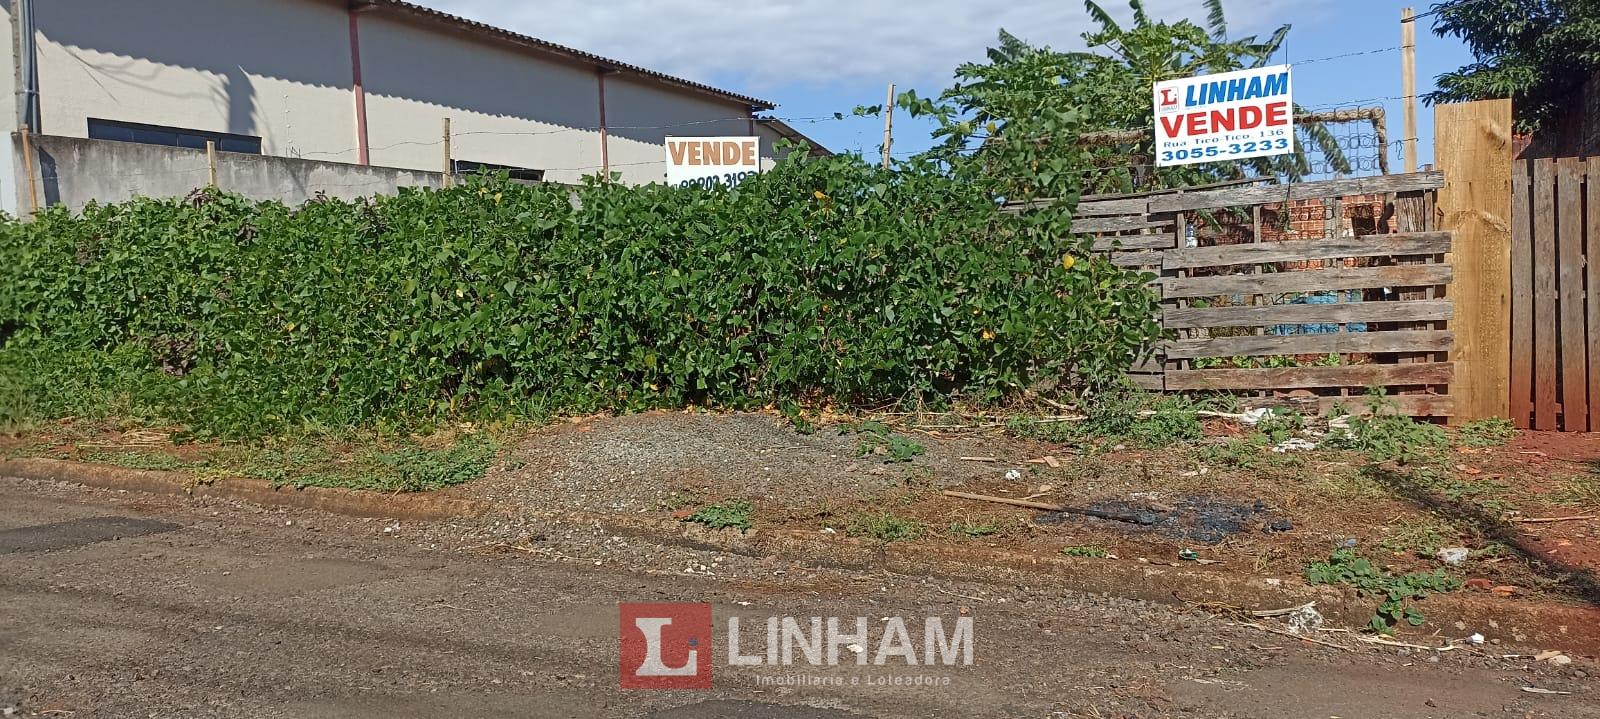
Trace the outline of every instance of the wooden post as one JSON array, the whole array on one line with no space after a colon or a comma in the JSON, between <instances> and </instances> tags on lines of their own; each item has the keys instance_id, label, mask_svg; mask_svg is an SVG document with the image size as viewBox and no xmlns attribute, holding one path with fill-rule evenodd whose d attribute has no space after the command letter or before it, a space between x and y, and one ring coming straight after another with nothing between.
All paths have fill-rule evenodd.
<instances>
[{"instance_id":1,"label":"wooden post","mask_svg":"<svg viewBox=\"0 0 1600 719\"><path fill-rule=\"evenodd\" d=\"M885 114L885 123L883 147L883 167L888 170L891 160L892 132L892 126L895 98L895 85L891 82L888 86L887 97L884 110Z\"/></svg>"},{"instance_id":2,"label":"wooden post","mask_svg":"<svg viewBox=\"0 0 1600 719\"><path fill-rule=\"evenodd\" d=\"M1402 140L1406 173L1417 172L1417 107L1415 65L1415 24L1413 8L1402 8L1402 100L1404 104L1403 127L1404 136Z\"/></svg>"},{"instance_id":3,"label":"wooden post","mask_svg":"<svg viewBox=\"0 0 1600 719\"><path fill-rule=\"evenodd\" d=\"M35 169L35 156L30 127L26 124L22 124L20 130L24 159L26 180L28 184L28 195L32 212L37 213L40 208L39 202L37 180Z\"/></svg>"},{"instance_id":4,"label":"wooden post","mask_svg":"<svg viewBox=\"0 0 1600 719\"><path fill-rule=\"evenodd\" d=\"M1441 229L1452 233L1451 263L1454 278L1448 292L1453 304L1455 382L1450 393L1455 397L1455 423L1495 417L1511 417L1511 333L1512 113L1511 100L1491 100L1435 106L1435 160L1446 179L1437 196Z\"/></svg>"},{"instance_id":5,"label":"wooden post","mask_svg":"<svg viewBox=\"0 0 1600 719\"><path fill-rule=\"evenodd\" d=\"M216 142L209 139L206 143L206 152L208 168L208 187L214 188L218 187L218 163Z\"/></svg>"},{"instance_id":6,"label":"wooden post","mask_svg":"<svg viewBox=\"0 0 1600 719\"><path fill-rule=\"evenodd\" d=\"M452 136L450 118L446 117L442 119L443 163L443 171L442 186L451 187L454 183L453 161L451 143Z\"/></svg>"}]
</instances>

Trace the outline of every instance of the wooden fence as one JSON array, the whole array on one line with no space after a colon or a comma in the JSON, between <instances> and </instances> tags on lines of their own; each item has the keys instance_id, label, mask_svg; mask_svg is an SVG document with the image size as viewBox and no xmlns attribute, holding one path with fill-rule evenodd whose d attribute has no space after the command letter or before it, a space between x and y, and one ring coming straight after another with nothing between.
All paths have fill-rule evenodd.
<instances>
[{"instance_id":1,"label":"wooden fence","mask_svg":"<svg viewBox=\"0 0 1600 719\"><path fill-rule=\"evenodd\" d=\"M1511 255L1511 414L1516 426L1543 430L1600 431L1600 158L1570 158L1519 160L1513 166L1512 250Z\"/></svg>"},{"instance_id":2,"label":"wooden fence","mask_svg":"<svg viewBox=\"0 0 1600 719\"><path fill-rule=\"evenodd\" d=\"M1337 405L1359 412L1368 387L1382 388L1402 411L1417 416L1449 416L1453 409L1450 395L1453 305L1445 294L1453 273L1444 256L1451 250L1451 235L1436 228L1434 191L1445 183L1440 172L1282 185L1240 181L1229 187L1189 188L1179 192L1084 198L1074 229L1095 235L1095 248L1120 266L1147 269L1162 298L1161 323L1177 337L1162 344L1153 360L1134 368L1130 378L1145 388L1173 392L1217 391L1241 395L1251 405L1289 405L1322 413ZM1351 207L1382 207L1382 217L1367 217L1362 236L1353 231ZM1315 221L1290 223L1289 217L1317 212ZM1218 233L1224 224L1239 232Z\"/></svg>"}]
</instances>

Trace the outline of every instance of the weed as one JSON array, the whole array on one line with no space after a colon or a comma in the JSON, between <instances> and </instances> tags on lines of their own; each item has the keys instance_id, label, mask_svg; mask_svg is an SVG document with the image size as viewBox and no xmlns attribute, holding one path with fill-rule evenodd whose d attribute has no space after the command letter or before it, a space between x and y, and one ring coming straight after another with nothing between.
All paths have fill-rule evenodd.
<instances>
[{"instance_id":1,"label":"weed","mask_svg":"<svg viewBox=\"0 0 1600 719\"><path fill-rule=\"evenodd\" d=\"M884 423L873 421L867 421L848 428L841 428L841 434L852 431L862 437L857 449L858 456L872 455L883 456L886 463L909 462L915 457L925 453L925 447L895 433Z\"/></svg>"},{"instance_id":2,"label":"weed","mask_svg":"<svg viewBox=\"0 0 1600 719\"><path fill-rule=\"evenodd\" d=\"M1426 619L1414 606L1414 601L1424 599L1432 593L1453 591L1460 588L1461 582L1440 569L1432 572L1396 575L1381 571L1351 549L1342 548L1333 551L1329 560L1310 563L1305 570L1306 578L1313 584L1341 584L1353 587L1363 596L1383 599L1369 623L1369 628L1379 633L1389 633L1401 620L1413 626L1420 626Z\"/></svg>"},{"instance_id":3,"label":"weed","mask_svg":"<svg viewBox=\"0 0 1600 719\"><path fill-rule=\"evenodd\" d=\"M736 500L710 505L701 508L689 516L686 521L698 523L712 529L737 528L742 532L751 528L751 514L753 510L751 503L743 500Z\"/></svg>"},{"instance_id":4,"label":"weed","mask_svg":"<svg viewBox=\"0 0 1600 719\"><path fill-rule=\"evenodd\" d=\"M1104 558L1108 556L1108 551L1104 546L1098 545L1076 545L1064 547L1059 552L1067 557L1093 558Z\"/></svg>"},{"instance_id":5,"label":"weed","mask_svg":"<svg viewBox=\"0 0 1600 719\"><path fill-rule=\"evenodd\" d=\"M1397 460L1402 463L1412 463L1436 457L1449 446L1449 438L1445 431L1436 425L1415 422L1408 416L1397 414L1395 404L1375 389L1368 396L1370 416L1348 418L1348 428L1330 433L1325 441L1328 446L1359 451L1375 461Z\"/></svg>"},{"instance_id":6,"label":"weed","mask_svg":"<svg viewBox=\"0 0 1600 719\"><path fill-rule=\"evenodd\" d=\"M977 538L999 534L1002 530L998 523L975 523L964 521L951 522L946 533L951 536L973 538Z\"/></svg>"},{"instance_id":7,"label":"weed","mask_svg":"<svg viewBox=\"0 0 1600 719\"><path fill-rule=\"evenodd\" d=\"M1552 479L1553 488L1545 497L1550 501L1564 505L1600 508L1600 475L1590 473L1581 475L1560 475Z\"/></svg>"},{"instance_id":8,"label":"weed","mask_svg":"<svg viewBox=\"0 0 1600 719\"><path fill-rule=\"evenodd\" d=\"M1291 453L1275 453L1268 450L1272 440L1265 434L1252 434L1244 437L1232 439L1222 444L1208 444L1199 446L1195 451L1195 456L1201 463L1220 467L1252 470L1270 468L1296 467L1303 464L1303 458Z\"/></svg>"},{"instance_id":9,"label":"weed","mask_svg":"<svg viewBox=\"0 0 1600 719\"><path fill-rule=\"evenodd\" d=\"M1194 401L1179 395L1151 395L1135 389L1124 387L1093 396L1083 402L1086 418L1068 430L1080 438L1109 439L1152 448L1157 448L1200 439L1203 431L1197 412L1199 408Z\"/></svg>"},{"instance_id":10,"label":"weed","mask_svg":"<svg viewBox=\"0 0 1600 719\"><path fill-rule=\"evenodd\" d=\"M914 519L904 518L889 512L868 512L857 515L846 528L847 535L854 537L872 538L884 543L913 540L925 535L926 526Z\"/></svg>"},{"instance_id":11,"label":"weed","mask_svg":"<svg viewBox=\"0 0 1600 719\"><path fill-rule=\"evenodd\" d=\"M699 499L693 492L683 491L673 491L667 496L660 499L660 506L669 511L676 511L681 510L699 503Z\"/></svg>"},{"instance_id":12,"label":"weed","mask_svg":"<svg viewBox=\"0 0 1600 719\"><path fill-rule=\"evenodd\" d=\"M1513 423L1506 418L1492 417L1466 423L1458 430L1458 438L1462 446L1477 448L1494 447L1504 445L1516 436L1517 431Z\"/></svg>"},{"instance_id":13,"label":"weed","mask_svg":"<svg viewBox=\"0 0 1600 719\"><path fill-rule=\"evenodd\" d=\"M1432 519L1408 519L1398 525L1383 538L1378 545L1381 550L1393 553L1410 553L1420 557L1432 558L1447 543L1452 545L1457 534L1451 526Z\"/></svg>"},{"instance_id":14,"label":"weed","mask_svg":"<svg viewBox=\"0 0 1600 719\"><path fill-rule=\"evenodd\" d=\"M802 406L795 401L786 401L781 404L779 409L783 417L789 421L796 432L802 435L810 435L816 432L817 426L814 422L806 418Z\"/></svg>"}]
</instances>

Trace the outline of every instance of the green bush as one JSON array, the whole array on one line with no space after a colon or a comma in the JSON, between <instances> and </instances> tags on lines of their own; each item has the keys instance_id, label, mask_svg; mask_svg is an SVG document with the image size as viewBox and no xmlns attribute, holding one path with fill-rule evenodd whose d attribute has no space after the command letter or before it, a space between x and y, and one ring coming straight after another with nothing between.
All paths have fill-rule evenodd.
<instances>
[{"instance_id":1,"label":"green bush","mask_svg":"<svg viewBox=\"0 0 1600 719\"><path fill-rule=\"evenodd\" d=\"M38 417L114 415L183 424L200 436L247 437L314 429L381 428L423 429L447 420L697 405L744 407L797 399L844 403L995 401L1039 383L1103 383L1118 375L1159 333L1141 277L1089 256L1086 238L1068 236L1065 211L1002 214L984 191L935 171L885 171L851 156L788 162L733 189L631 188L597 181L575 188L484 179L443 191L416 189L365 201L316 200L297 208L201 190L184 200L142 200L86 207L78 217L56 206L29 223L0 222L0 376L0 389L27 399L0 398L9 424L21 410Z\"/></svg>"}]
</instances>

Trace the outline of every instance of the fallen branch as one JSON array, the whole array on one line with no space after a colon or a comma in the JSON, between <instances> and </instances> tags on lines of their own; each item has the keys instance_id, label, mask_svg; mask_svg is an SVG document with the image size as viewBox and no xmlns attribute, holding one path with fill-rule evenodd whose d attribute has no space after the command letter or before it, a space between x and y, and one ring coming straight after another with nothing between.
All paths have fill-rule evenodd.
<instances>
[{"instance_id":1,"label":"fallen branch","mask_svg":"<svg viewBox=\"0 0 1600 719\"><path fill-rule=\"evenodd\" d=\"M1378 637L1372 636L1370 637L1359 637L1358 640L1364 643L1413 649L1435 651L1441 652L1454 650L1459 647L1451 646L1436 647L1393 641Z\"/></svg>"},{"instance_id":2,"label":"fallen branch","mask_svg":"<svg viewBox=\"0 0 1600 719\"><path fill-rule=\"evenodd\" d=\"M1069 511L1066 507L1059 505L1009 498L947 490L942 490L941 495L965 499L1003 504L1041 510L1058 512Z\"/></svg>"},{"instance_id":3,"label":"fallen branch","mask_svg":"<svg viewBox=\"0 0 1600 719\"><path fill-rule=\"evenodd\" d=\"M1254 623L1242 623L1242 626L1249 627L1275 634L1341 650L1347 652L1354 652L1352 648L1302 635L1295 634L1291 632L1277 629Z\"/></svg>"},{"instance_id":4,"label":"fallen branch","mask_svg":"<svg viewBox=\"0 0 1600 719\"><path fill-rule=\"evenodd\" d=\"M1598 515L1579 515L1575 516L1536 518L1519 518L1512 520L1521 523L1547 523L1571 521L1589 520L1596 519Z\"/></svg>"},{"instance_id":5,"label":"fallen branch","mask_svg":"<svg viewBox=\"0 0 1600 719\"><path fill-rule=\"evenodd\" d=\"M1287 615L1304 610L1308 608L1314 608L1316 604L1314 601L1298 606L1279 609L1267 610L1254 610L1249 613L1256 618L1269 618Z\"/></svg>"},{"instance_id":6,"label":"fallen branch","mask_svg":"<svg viewBox=\"0 0 1600 719\"><path fill-rule=\"evenodd\" d=\"M983 462L995 462L999 460L995 457L975 456L963 456L958 459L962 461Z\"/></svg>"}]
</instances>

